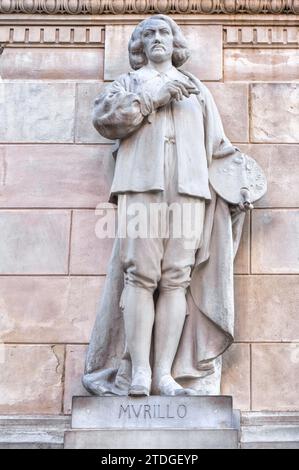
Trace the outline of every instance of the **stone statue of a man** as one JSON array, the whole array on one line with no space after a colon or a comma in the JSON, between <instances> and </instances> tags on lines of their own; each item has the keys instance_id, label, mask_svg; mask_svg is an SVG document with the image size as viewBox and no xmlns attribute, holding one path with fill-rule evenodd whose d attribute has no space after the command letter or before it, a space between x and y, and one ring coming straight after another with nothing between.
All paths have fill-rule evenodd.
<instances>
[{"instance_id":1,"label":"stone statue of a man","mask_svg":"<svg viewBox=\"0 0 299 470\"><path fill-rule=\"evenodd\" d=\"M135 29L129 43L129 56L133 71L123 75L107 87L96 99L93 122L98 132L106 138L119 140L114 177L111 189L110 201L117 202L121 219L125 208L143 206L148 218L154 204L166 208L159 219L156 236L116 238L102 298L87 355L83 384L92 394L139 395L186 395L207 393L201 385L203 378L214 373L217 360L233 340L234 307L233 302L233 260L239 243L245 211L252 208L248 187L233 204L220 196L209 180L209 171L214 160L240 163L245 156L227 140L214 101L208 89L194 76L180 69L190 54L180 28L169 16L156 15L142 21ZM170 214L173 203L182 215L181 226ZM196 223L196 232L184 231L184 226L191 217ZM159 230L164 223L168 229L168 236L162 236ZM236 171L235 184L241 189L243 185Z\"/></svg>"}]
</instances>

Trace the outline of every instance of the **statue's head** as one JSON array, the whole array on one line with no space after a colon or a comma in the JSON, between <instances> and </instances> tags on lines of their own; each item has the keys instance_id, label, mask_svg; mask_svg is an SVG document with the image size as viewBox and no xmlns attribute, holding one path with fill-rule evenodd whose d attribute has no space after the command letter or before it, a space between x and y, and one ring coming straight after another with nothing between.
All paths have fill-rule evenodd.
<instances>
[{"instance_id":1,"label":"statue's head","mask_svg":"<svg viewBox=\"0 0 299 470\"><path fill-rule=\"evenodd\" d=\"M128 45L130 65L135 71L147 64L149 60L156 63L163 62L171 58L174 66L179 68L189 58L190 54L186 41L179 26L168 16L159 14L150 17L144 20L137 25L133 32Z\"/></svg>"}]
</instances>

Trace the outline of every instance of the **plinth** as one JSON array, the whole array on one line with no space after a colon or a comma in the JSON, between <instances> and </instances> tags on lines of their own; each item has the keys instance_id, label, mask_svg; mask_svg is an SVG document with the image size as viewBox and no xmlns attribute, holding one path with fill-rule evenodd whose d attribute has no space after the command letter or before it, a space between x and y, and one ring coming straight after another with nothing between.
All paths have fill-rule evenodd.
<instances>
[{"instance_id":1,"label":"plinth","mask_svg":"<svg viewBox=\"0 0 299 470\"><path fill-rule=\"evenodd\" d=\"M65 449L203 449L238 448L238 437L239 425L238 412L232 410L232 398L228 396L195 396L177 397L152 396L139 398L131 397L73 397L71 430L65 433Z\"/></svg>"}]
</instances>

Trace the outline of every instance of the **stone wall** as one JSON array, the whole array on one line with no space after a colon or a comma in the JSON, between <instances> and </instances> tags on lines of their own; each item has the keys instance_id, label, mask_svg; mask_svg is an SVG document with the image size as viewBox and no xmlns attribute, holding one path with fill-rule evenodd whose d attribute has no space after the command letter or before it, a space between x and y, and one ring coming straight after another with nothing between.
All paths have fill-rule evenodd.
<instances>
[{"instance_id":1,"label":"stone wall","mask_svg":"<svg viewBox=\"0 0 299 470\"><path fill-rule=\"evenodd\" d=\"M91 2L96 9L106 5L104 14L99 10L81 12L77 9L88 2L73 2L73 11L64 11L64 15L55 15L53 10L46 11L47 2L22 2L2 2L0 6L0 42L4 47L1 57L0 130L0 325L2 346L0 350L0 414L70 414L72 396L85 393L80 383L86 347L94 320L96 305L101 293L112 243L95 237L96 205L107 200L112 174L111 145L93 130L90 117L93 100L105 81L109 81L128 68L126 45L132 28L142 17L139 11L112 11L111 7L135 2ZM246 221L240 249L235 263L236 291L236 342L224 356L223 393L233 395L235 407L245 410L299 410L299 322L298 318L299 292L299 173L298 169L299 131L298 125L299 103L298 73L299 69L297 2L275 2L285 8L275 11L274 2L236 2L240 4L263 4L268 13L234 10L235 2L212 2L215 9L222 5L224 12L208 10L208 2L172 2L174 17L183 28L193 52L188 68L209 86L218 105L228 137L261 164L267 174L269 191ZM154 12L163 2L138 2L149 5ZM180 12L175 9L184 3L187 7ZM206 3L206 11L198 9Z\"/></svg>"}]
</instances>

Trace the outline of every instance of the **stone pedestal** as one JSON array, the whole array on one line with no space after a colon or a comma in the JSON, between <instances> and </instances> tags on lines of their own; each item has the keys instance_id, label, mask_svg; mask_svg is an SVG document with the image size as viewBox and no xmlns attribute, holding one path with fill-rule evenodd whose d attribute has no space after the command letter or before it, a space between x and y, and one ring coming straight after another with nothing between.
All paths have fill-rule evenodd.
<instances>
[{"instance_id":1,"label":"stone pedestal","mask_svg":"<svg viewBox=\"0 0 299 470\"><path fill-rule=\"evenodd\" d=\"M238 448L238 438L239 424L238 413L232 410L232 398L227 396L167 397L152 396L139 398L127 397L74 397L73 401L71 430L65 433L65 449L71 449L175 449Z\"/></svg>"}]
</instances>

